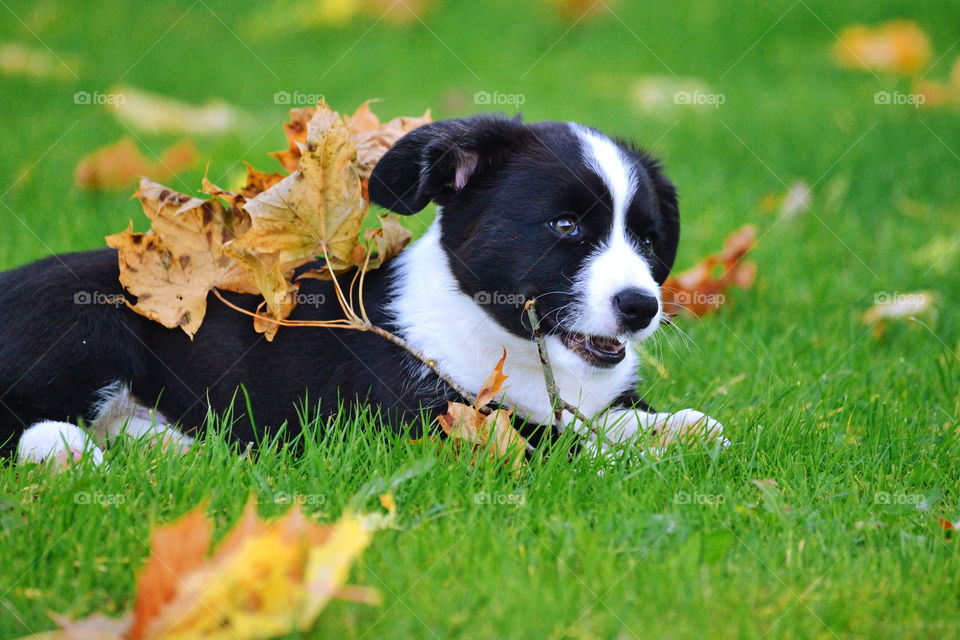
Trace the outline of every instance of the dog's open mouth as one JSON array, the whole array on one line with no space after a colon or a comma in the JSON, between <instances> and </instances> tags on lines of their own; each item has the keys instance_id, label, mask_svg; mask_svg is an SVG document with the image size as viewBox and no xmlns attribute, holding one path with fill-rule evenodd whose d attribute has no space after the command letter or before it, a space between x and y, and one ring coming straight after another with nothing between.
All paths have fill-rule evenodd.
<instances>
[{"instance_id":1,"label":"dog's open mouth","mask_svg":"<svg viewBox=\"0 0 960 640\"><path fill-rule=\"evenodd\" d=\"M565 346L579 355L587 362L598 367L611 367L619 363L626 357L626 345L624 341L613 337L593 336L575 332L564 332L561 337Z\"/></svg>"}]
</instances>

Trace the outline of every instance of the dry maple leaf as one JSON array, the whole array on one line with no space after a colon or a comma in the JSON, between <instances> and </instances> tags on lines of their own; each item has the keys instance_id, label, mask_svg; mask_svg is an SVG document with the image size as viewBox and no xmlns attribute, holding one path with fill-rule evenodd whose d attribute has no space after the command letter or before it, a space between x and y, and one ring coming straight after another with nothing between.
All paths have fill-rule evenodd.
<instances>
[{"instance_id":1,"label":"dry maple leaf","mask_svg":"<svg viewBox=\"0 0 960 640\"><path fill-rule=\"evenodd\" d=\"M115 144L103 147L83 157L76 167L74 177L76 186L87 189L126 189L142 177L148 177L155 180L164 180L174 176L177 172L195 165L197 161L197 150L190 140L183 140L166 149L156 163L145 158L131 138L123 138Z\"/></svg>"},{"instance_id":2,"label":"dry maple leaf","mask_svg":"<svg viewBox=\"0 0 960 640\"><path fill-rule=\"evenodd\" d=\"M357 150L357 165L363 188L364 197L366 197L366 182L379 159L402 137L411 131L432 121L429 108L421 117L397 117L383 124L370 107L374 100L368 100L359 106L353 115L344 116L344 121L350 133L351 139ZM307 124L315 114L316 108L292 108L289 113L290 121L283 126L288 140L288 148L282 151L268 154L277 158L286 170L291 173L298 168L301 153L300 146L306 142Z\"/></svg>"},{"instance_id":3,"label":"dry maple leaf","mask_svg":"<svg viewBox=\"0 0 960 640\"><path fill-rule=\"evenodd\" d=\"M343 117L352 141L357 150L357 168L364 200L368 200L368 182L373 169L382 156L402 137L411 131L432 121L429 109L420 117L397 117L385 123L370 109L371 99L359 106L353 115ZM409 242L412 236L395 215L387 213L378 217L379 227L364 230L364 238L366 245L356 244L345 262L333 268L333 272L338 274L356 267L368 269L377 269L398 254ZM285 126L292 146L296 138L290 138L291 134L299 132L297 121L303 114L296 110L291 110L291 123ZM305 273L302 277L330 278L331 265L326 265L321 269ZM291 163L300 161L291 154L285 159ZM375 258L372 249L376 249Z\"/></svg>"},{"instance_id":4,"label":"dry maple leaf","mask_svg":"<svg viewBox=\"0 0 960 640\"><path fill-rule=\"evenodd\" d=\"M364 231L365 246L357 241L368 208L366 184L373 166L395 142L409 131L429 121L429 112L420 118L397 118L383 124L364 102L351 117L342 118L322 102L315 108L292 109L285 127L289 148L274 155L293 173L259 193L244 206L253 221L251 229L227 248L227 252L247 268L265 300L265 317L279 320L288 317L295 305L296 284L290 281L293 269L323 254L326 264L322 269L311 271L300 276L323 278L355 268L375 269L396 255L410 241L411 235L391 214L379 216L379 227ZM255 328L271 339L278 329L278 324L257 318ZM248 170L248 185L262 183L263 177Z\"/></svg>"},{"instance_id":5,"label":"dry maple leaf","mask_svg":"<svg viewBox=\"0 0 960 640\"><path fill-rule=\"evenodd\" d=\"M192 337L203 321L207 295L213 288L262 295L264 300L254 320L254 329L272 341L281 324L294 310L299 285L292 280L295 268L323 256L326 266L301 277L325 277L356 268L375 269L393 257L408 244L412 234L391 214L380 215L377 226L360 233L368 210L365 185L374 164L406 132L429 121L429 114L421 118L398 118L382 124L366 103L346 120L322 102L315 108L294 109L285 128L290 148L276 155L292 174L264 173L248 165L246 181L239 193L225 191L204 179L203 191L215 199L207 201L176 193L153 183L144 182L138 194L153 225L151 233L137 234L131 230L108 237L108 244L120 250L121 282L139 301L132 309L169 327L180 327ZM359 160L356 143L363 149Z\"/></svg>"},{"instance_id":6,"label":"dry maple leaf","mask_svg":"<svg viewBox=\"0 0 960 640\"><path fill-rule=\"evenodd\" d=\"M379 226L366 229L363 234L367 246L358 243L353 249L345 262L332 271L337 275L358 268L370 270L379 268L398 254L411 241L412 233L400 223L397 216L388 213L378 216ZM325 265L319 269L310 270L301 274L298 278L332 279L330 265Z\"/></svg>"},{"instance_id":7,"label":"dry maple leaf","mask_svg":"<svg viewBox=\"0 0 960 640\"><path fill-rule=\"evenodd\" d=\"M253 293L257 290L223 251L224 245L242 231L247 223L245 216L215 200L205 200L180 194L144 178L135 196L140 199L144 212L151 221L153 230L146 233L134 233L131 225L126 231L106 237L108 245L118 250L121 284L138 299L131 309L170 328L179 327L192 338L203 322L209 290L218 286L241 292Z\"/></svg>"},{"instance_id":8,"label":"dry maple leaf","mask_svg":"<svg viewBox=\"0 0 960 640\"><path fill-rule=\"evenodd\" d=\"M372 590L344 585L351 565L371 541L374 530L391 525L396 510L390 495L380 500L388 509L388 514L345 514L333 525L321 525L308 518L296 506L276 521L260 520L253 500L249 501L240 519L210 556L211 528L202 505L169 525L154 529L151 536L151 554L138 578L134 611L118 620L96 615L77 622L55 615L61 630L30 636L30 640L197 640L250 640L280 636L296 630L308 631L331 598L341 597L376 604L380 596Z\"/></svg>"},{"instance_id":9,"label":"dry maple leaf","mask_svg":"<svg viewBox=\"0 0 960 640\"><path fill-rule=\"evenodd\" d=\"M834 46L834 53L840 64L846 67L898 74L916 74L923 70L931 55L931 47L928 38L921 28L914 22L906 20L896 20L884 24L874 29L860 25L849 26L840 33L838 41Z\"/></svg>"},{"instance_id":10,"label":"dry maple leaf","mask_svg":"<svg viewBox=\"0 0 960 640\"><path fill-rule=\"evenodd\" d=\"M288 148L282 151L267 154L277 159L288 173L292 173L297 170L301 153L300 146L306 142L307 130L307 125L316 113L315 107L291 108L289 112L290 121L284 124L284 129L288 142Z\"/></svg>"},{"instance_id":11,"label":"dry maple leaf","mask_svg":"<svg viewBox=\"0 0 960 640\"><path fill-rule=\"evenodd\" d=\"M696 316L701 316L720 307L726 300L725 292L731 286L746 288L752 287L756 274L756 264L743 262L743 258L754 247L756 230L752 225L747 225L727 237L720 253L707 256L692 268L668 278L662 286L664 312L672 317L683 310Z\"/></svg>"},{"instance_id":12,"label":"dry maple leaf","mask_svg":"<svg viewBox=\"0 0 960 640\"><path fill-rule=\"evenodd\" d=\"M171 524L152 530L150 545L151 553L138 578L136 596L129 636L135 638L144 637L147 626L176 596L181 587L179 579L201 566L209 550L212 528L201 507L197 507Z\"/></svg>"},{"instance_id":13,"label":"dry maple leaf","mask_svg":"<svg viewBox=\"0 0 960 640\"><path fill-rule=\"evenodd\" d=\"M332 269L352 264L351 256L368 206L362 196L355 162L356 156L347 128L338 114L321 102L307 126L306 141L300 145L301 155L297 171L247 202L244 207L251 219L251 227L227 246L226 252L248 269L265 300L268 317L282 320L293 310L295 296L291 296L293 286L289 281L293 269L313 260L321 252Z\"/></svg>"},{"instance_id":14,"label":"dry maple leaf","mask_svg":"<svg viewBox=\"0 0 960 640\"><path fill-rule=\"evenodd\" d=\"M246 181L244 186L241 190L241 194L247 199L251 199L263 192L279 183L285 176L279 173L268 173L257 170L248 163L245 163L247 171Z\"/></svg>"},{"instance_id":15,"label":"dry maple leaf","mask_svg":"<svg viewBox=\"0 0 960 640\"><path fill-rule=\"evenodd\" d=\"M455 402L448 402L447 414L438 416L438 422L450 440L471 444L476 450L487 450L497 457L506 459L515 471L524 464L527 442L513 427L511 419L512 410L497 409L485 414L481 411L491 401L503 392L503 385L507 378L503 371L506 355L505 348L503 355L484 383L473 406Z\"/></svg>"}]
</instances>

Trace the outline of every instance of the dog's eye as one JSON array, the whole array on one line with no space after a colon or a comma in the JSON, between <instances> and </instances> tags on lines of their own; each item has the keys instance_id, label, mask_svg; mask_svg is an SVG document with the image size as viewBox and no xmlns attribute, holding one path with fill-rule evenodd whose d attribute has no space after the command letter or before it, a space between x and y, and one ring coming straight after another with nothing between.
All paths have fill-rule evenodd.
<instances>
[{"instance_id":1,"label":"dog's eye","mask_svg":"<svg viewBox=\"0 0 960 640\"><path fill-rule=\"evenodd\" d=\"M653 239L649 236L642 236L640 239L640 243L641 247L647 250L651 249L653 245Z\"/></svg>"},{"instance_id":2,"label":"dog's eye","mask_svg":"<svg viewBox=\"0 0 960 640\"><path fill-rule=\"evenodd\" d=\"M552 229L558 234L565 237L576 237L580 232L580 228L575 218L568 216L564 216L550 222L549 224Z\"/></svg>"}]
</instances>

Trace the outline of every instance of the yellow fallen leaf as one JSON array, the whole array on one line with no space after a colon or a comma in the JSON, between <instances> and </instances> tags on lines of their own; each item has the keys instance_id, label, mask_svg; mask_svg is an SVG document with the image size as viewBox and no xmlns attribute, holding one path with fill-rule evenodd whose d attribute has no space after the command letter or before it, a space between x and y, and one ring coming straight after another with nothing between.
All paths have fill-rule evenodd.
<instances>
[{"instance_id":1,"label":"yellow fallen leaf","mask_svg":"<svg viewBox=\"0 0 960 640\"><path fill-rule=\"evenodd\" d=\"M221 133L237 128L246 117L240 110L222 101L211 101L199 106L186 103L175 99L126 86L119 86L110 90L107 95L112 99L105 103L109 110L122 122L133 129L149 133L164 133L202 135Z\"/></svg>"},{"instance_id":2,"label":"yellow fallen leaf","mask_svg":"<svg viewBox=\"0 0 960 640\"><path fill-rule=\"evenodd\" d=\"M48 78L66 78L72 75L70 68L63 63L48 49L28 46L17 42L5 42L0 45L0 73L7 75L21 75L39 79Z\"/></svg>"},{"instance_id":3,"label":"yellow fallen leaf","mask_svg":"<svg viewBox=\"0 0 960 640\"><path fill-rule=\"evenodd\" d=\"M931 57L931 48L929 40L924 32L915 22L907 20L895 20L873 28L861 25L850 26L841 31L838 41L834 46L834 54L839 63L844 67L898 74L916 74L921 72Z\"/></svg>"},{"instance_id":4,"label":"yellow fallen leaf","mask_svg":"<svg viewBox=\"0 0 960 640\"><path fill-rule=\"evenodd\" d=\"M341 117L321 102L307 126L307 137L302 145L298 170L246 203L244 207L251 219L251 227L227 247L226 252L249 270L266 302L268 317L283 320L292 310L289 277L293 269L315 259L322 252L332 269L352 264L351 255L357 240L367 205L361 194L360 182L355 163L356 153L351 143L349 133Z\"/></svg>"},{"instance_id":5,"label":"yellow fallen leaf","mask_svg":"<svg viewBox=\"0 0 960 640\"><path fill-rule=\"evenodd\" d=\"M256 640L309 631L330 599L345 596L355 601L376 602L379 596L372 590L345 584L351 565L371 541L375 529L365 515L346 513L332 525L317 524L295 507L273 522L261 520L251 499L239 520L208 559L212 528L201 506L169 525L155 529L151 536L151 554L137 581L137 597L133 612L117 620L98 615L77 622L58 616L54 617L61 629L28 637L32 640ZM377 521L382 527L391 522L396 509L390 500L391 512Z\"/></svg>"}]
</instances>

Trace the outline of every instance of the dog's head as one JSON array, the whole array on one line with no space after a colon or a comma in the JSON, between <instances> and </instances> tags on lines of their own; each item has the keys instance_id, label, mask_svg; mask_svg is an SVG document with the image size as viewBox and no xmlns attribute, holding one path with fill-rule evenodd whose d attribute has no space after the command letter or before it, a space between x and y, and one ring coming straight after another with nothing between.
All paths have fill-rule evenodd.
<instances>
[{"instance_id":1,"label":"dog's head","mask_svg":"<svg viewBox=\"0 0 960 640\"><path fill-rule=\"evenodd\" d=\"M369 184L370 200L399 214L408 215L421 211L431 200L441 206L440 240L460 289L513 334L529 337L531 333L522 302L534 298L546 332L559 336L567 350L591 367L609 368L624 360L626 341L644 339L658 328L662 307L659 288L672 268L679 237L679 214L675 189L651 157L633 147L578 124L550 122L531 124L498 116L481 116L426 124L405 136L377 163Z\"/></svg>"}]
</instances>

